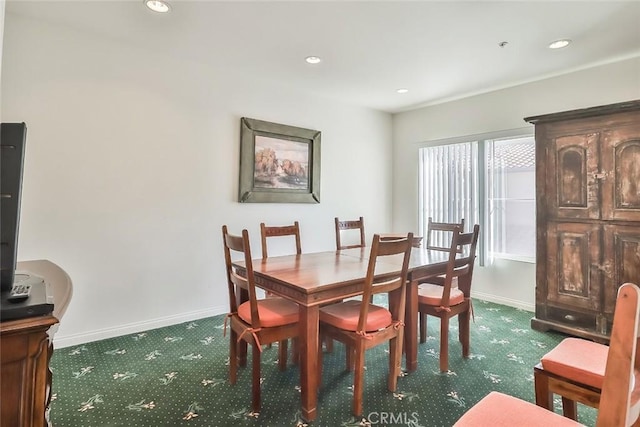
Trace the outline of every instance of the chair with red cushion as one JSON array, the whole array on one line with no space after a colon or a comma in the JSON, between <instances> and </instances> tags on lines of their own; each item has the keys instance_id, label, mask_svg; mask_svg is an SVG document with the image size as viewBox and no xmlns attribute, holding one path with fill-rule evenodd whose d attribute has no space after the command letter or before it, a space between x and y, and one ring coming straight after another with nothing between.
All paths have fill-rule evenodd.
<instances>
[{"instance_id":1,"label":"chair with red cushion","mask_svg":"<svg viewBox=\"0 0 640 427\"><path fill-rule=\"evenodd\" d=\"M222 229L230 307L228 318L230 322L230 383L235 384L237 379L238 355L244 353L240 348L241 343L245 349L248 342L252 348L252 411L259 412L261 404L260 364L262 345L285 340L298 336L298 305L279 297L274 297L263 299L257 299L248 232L244 229L241 236L229 234L225 224ZM241 256L238 261L243 261L244 267L242 275L232 263L232 252ZM286 359L279 358L279 368L283 371L286 367Z\"/></svg>"},{"instance_id":2,"label":"chair with red cushion","mask_svg":"<svg viewBox=\"0 0 640 427\"><path fill-rule=\"evenodd\" d=\"M541 362L534 367L534 379L536 399L536 405L553 411L553 394L559 394L562 398L563 416L577 420L577 402L596 408L599 405L609 346L580 338L566 338L553 349L541 358Z\"/></svg>"},{"instance_id":3,"label":"chair with red cushion","mask_svg":"<svg viewBox=\"0 0 640 427\"><path fill-rule=\"evenodd\" d=\"M284 237L293 237L295 244L296 254L301 254L301 247L300 228L297 220L293 224L281 226L268 226L263 223L260 224L261 238L261 248L262 258L264 259L268 258L268 239ZM279 360L283 360L285 365L287 360L288 342L289 341L285 340L279 343ZM293 343L293 357L294 363L297 363L298 357L297 339ZM273 293L267 292L264 294L268 297L272 297Z\"/></svg>"},{"instance_id":4,"label":"chair with red cushion","mask_svg":"<svg viewBox=\"0 0 640 427\"><path fill-rule=\"evenodd\" d=\"M640 412L640 379L638 373L639 364L637 351L640 316L640 290L635 284L627 283L619 288L615 310L610 345L608 349L606 365L596 424L596 427L624 427L640 425L638 419ZM577 421L567 418L541 407L498 392L491 392L462 416L454 426L460 427L475 426L505 426L531 427L566 426L581 426Z\"/></svg>"},{"instance_id":5,"label":"chair with red cushion","mask_svg":"<svg viewBox=\"0 0 640 427\"><path fill-rule=\"evenodd\" d=\"M452 317L458 316L459 330L458 334L462 347L462 353L465 358L469 356L469 339L470 317L472 307L470 292L476 250L480 226L476 224L472 232L463 234L457 225L454 229L449 250L449 257L443 284L425 283L420 284L418 288L418 309L421 315L420 340L423 344L426 340L426 316L428 315L440 318L440 369L443 373L448 370L448 346L449 322ZM455 281L458 286L454 286Z\"/></svg>"},{"instance_id":6,"label":"chair with red cushion","mask_svg":"<svg viewBox=\"0 0 640 427\"><path fill-rule=\"evenodd\" d=\"M364 372L365 351L389 340L389 359L388 390L396 391L397 378L400 374L406 295L405 291L408 266L413 236L410 232L405 238L391 240L381 240L379 235L374 235L369 257L367 274L364 282L362 300L349 300L321 307L319 316L321 336L335 339L344 343L348 352L353 352L354 365L354 392L352 408L353 415L362 416L363 404ZM387 293L389 309L371 303L371 296L378 293ZM321 383L322 361L322 351L320 347L318 359L319 383ZM376 264L381 265L376 271Z\"/></svg>"}]
</instances>

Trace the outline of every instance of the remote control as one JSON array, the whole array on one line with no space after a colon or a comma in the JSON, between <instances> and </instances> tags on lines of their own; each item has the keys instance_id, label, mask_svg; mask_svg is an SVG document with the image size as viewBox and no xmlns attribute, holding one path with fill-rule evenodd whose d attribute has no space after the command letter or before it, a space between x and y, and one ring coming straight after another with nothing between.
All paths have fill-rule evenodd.
<instances>
[{"instance_id":1,"label":"remote control","mask_svg":"<svg viewBox=\"0 0 640 427\"><path fill-rule=\"evenodd\" d=\"M8 297L7 296L7 301L12 302L19 302L23 301L29 297L31 288L31 284L15 284L12 288Z\"/></svg>"}]
</instances>

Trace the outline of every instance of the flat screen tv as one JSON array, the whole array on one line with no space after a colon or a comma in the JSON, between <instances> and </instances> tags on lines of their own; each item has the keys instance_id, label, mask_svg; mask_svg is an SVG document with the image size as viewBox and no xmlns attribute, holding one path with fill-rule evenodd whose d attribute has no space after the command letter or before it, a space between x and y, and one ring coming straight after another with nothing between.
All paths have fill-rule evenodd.
<instances>
[{"instance_id":1,"label":"flat screen tv","mask_svg":"<svg viewBox=\"0 0 640 427\"><path fill-rule=\"evenodd\" d=\"M0 261L1 273L0 292L10 291L14 281L16 264L21 198L21 193L26 134L26 123L1 123L0 136L0 200L1 204L0 219L0 230L1 244Z\"/></svg>"}]
</instances>

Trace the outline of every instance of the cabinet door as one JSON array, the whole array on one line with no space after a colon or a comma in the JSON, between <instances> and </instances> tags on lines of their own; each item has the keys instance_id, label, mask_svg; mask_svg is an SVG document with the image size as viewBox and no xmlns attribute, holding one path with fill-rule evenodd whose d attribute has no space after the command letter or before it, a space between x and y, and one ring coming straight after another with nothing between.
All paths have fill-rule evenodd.
<instances>
[{"instance_id":1,"label":"cabinet door","mask_svg":"<svg viewBox=\"0 0 640 427\"><path fill-rule=\"evenodd\" d=\"M548 166L546 170L547 192L547 212L550 218L575 219L599 219L600 215L599 197L599 183L596 176L599 170L599 160L598 145L600 137L599 133L585 133L581 134L554 137L547 156Z\"/></svg>"},{"instance_id":2,"label":"cabinet door","mask_svg":"<svg viewBox=\"0 0 640 427\"><path fill-rule=\"evenodd\" d=\"M613 220L640 221L640 123L604 132L602 138L601 158L602 178L602 219Z\"/></svg>"},{"instance_id":3,"label":"cabinet door","mask_svg":"<svg viewBox=\"0 0 640 427\"><path fill-rule=\"evenodd\" d=\"M547 278L547 302L555 305L559 304L570 307L575 310L585 310L597 312L601 309L601 303L602 299L601 290L600 270L591 265L599 264L600 254L600 230L598 226L592 224L576 223L561 223L550 223L548 227L547 244L547 257L548 261Z\"/></svg>"},{"instance_id":4,"label":"cabinet door","mask_svg":"<svg viewBox=\"0 0 640 427\"><path fill-rule=\"evenodd\" d=\"M604 311L609 315L613 315L618 288L623 284L629 282L640 284L640 224L632 225L608 225L604 226L604 261L600 267L604 274L605 300L605 304Z\"/></svg>"}]
</instances>

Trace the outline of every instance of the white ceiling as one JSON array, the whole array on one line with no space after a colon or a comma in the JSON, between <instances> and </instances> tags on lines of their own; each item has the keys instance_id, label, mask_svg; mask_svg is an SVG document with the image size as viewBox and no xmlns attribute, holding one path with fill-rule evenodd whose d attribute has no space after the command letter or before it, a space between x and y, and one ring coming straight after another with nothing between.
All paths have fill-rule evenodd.
<instances>
[{"instance_id":1,"label":"white ceiling","mask_svg":"<svg viewBox=\"0 0 640 427\"><path fill-rule=\"evenodd\" d=\"M44 1L6 0L6 22L10 21L12 14L19 14L102 35L123 43L238 71L256 78L270 80L341 101L389 112L396 112L492 90L617 60L640 56L640 1L279 1L204 1L170 0L172 12L164 15L148 11L141 0L107 1ZM560 38L570 38L574 42L566 49L550 50L547 43ZM311 66L303 61L310 54L324 59L319 65ZM406 94L395 93L398 88L410 89ZM501 41L508 41L506 47L498 47Z\"/></svg>"}]
</instances>

